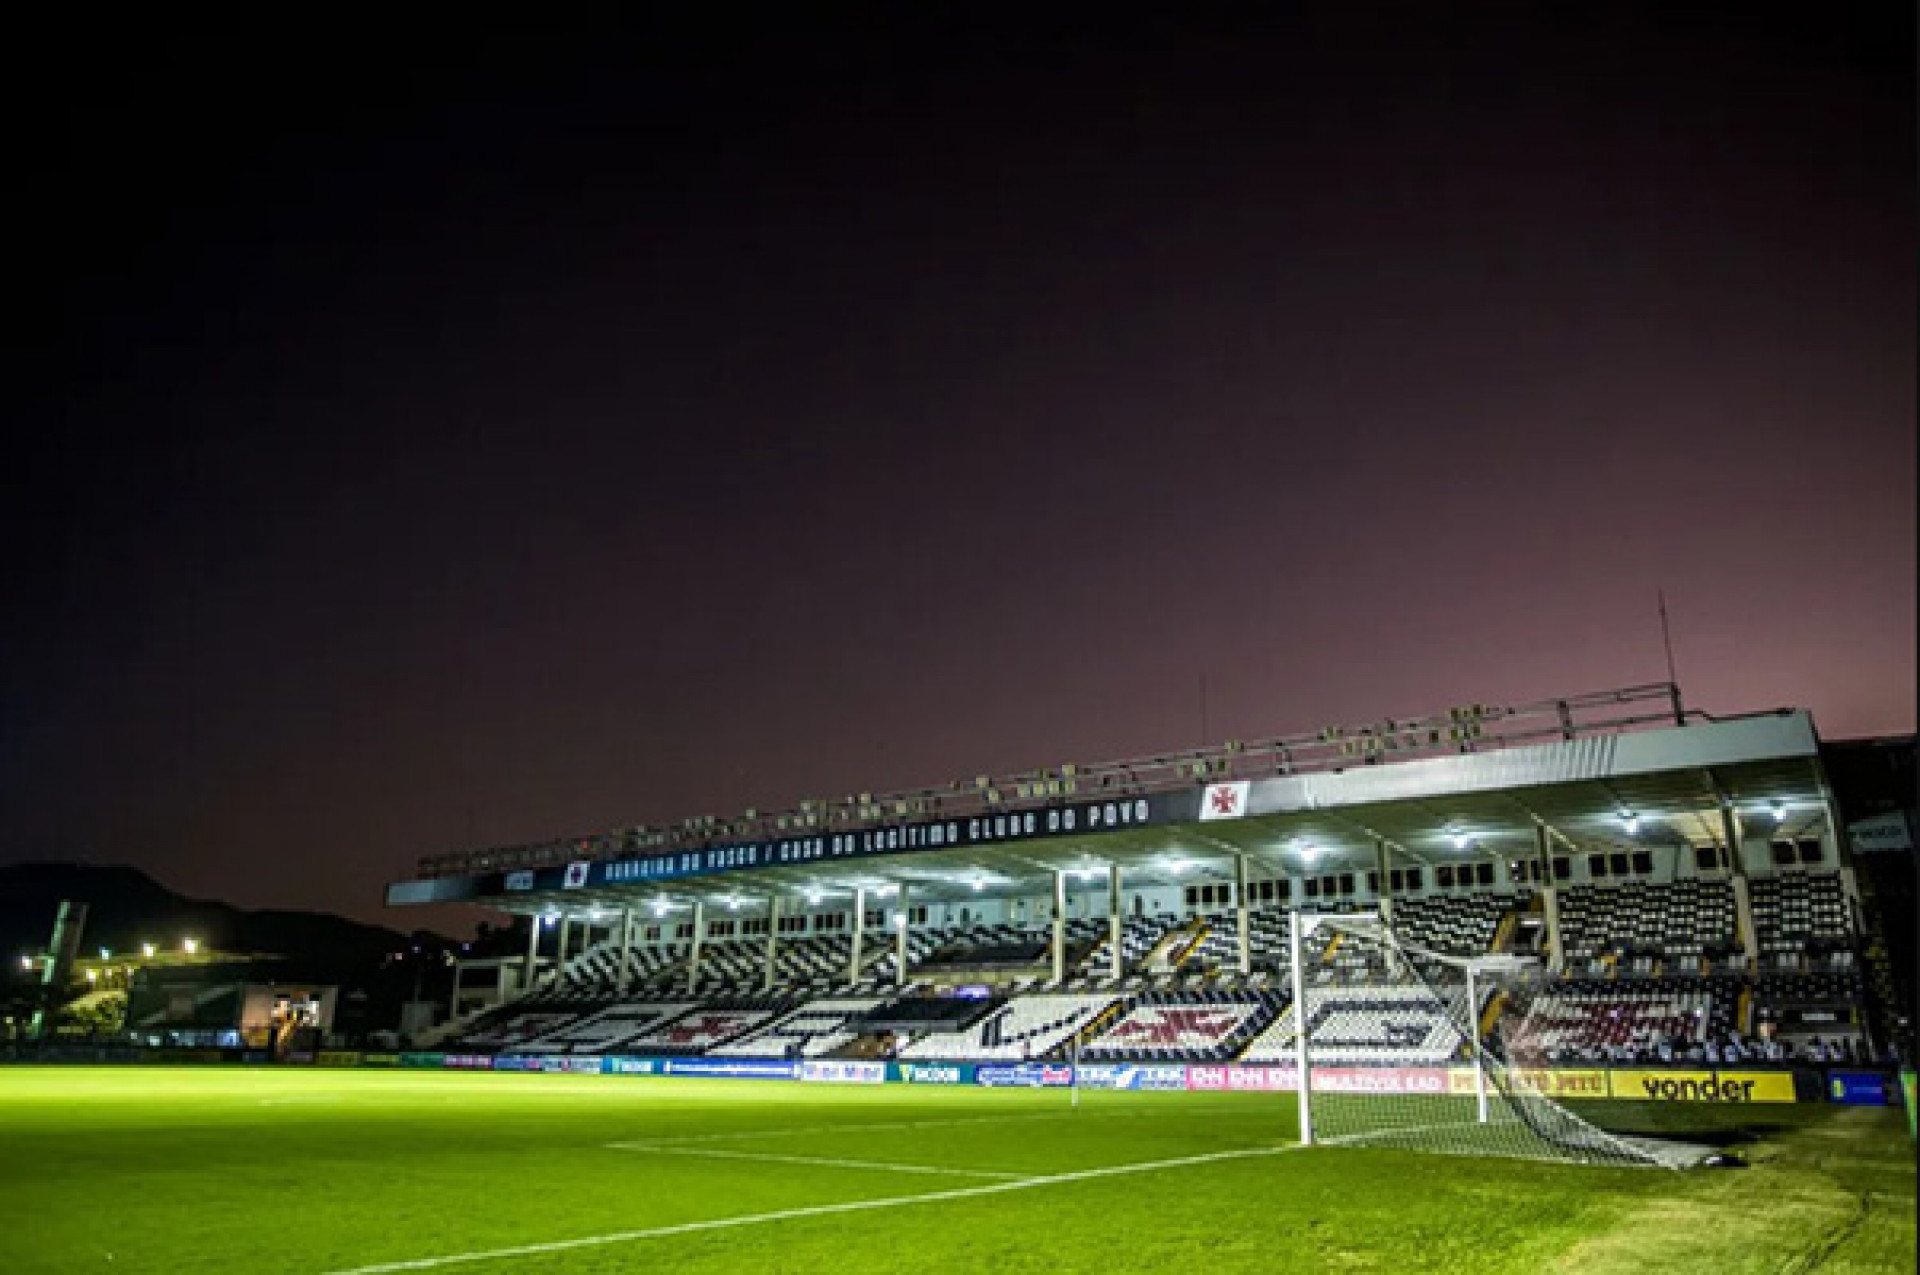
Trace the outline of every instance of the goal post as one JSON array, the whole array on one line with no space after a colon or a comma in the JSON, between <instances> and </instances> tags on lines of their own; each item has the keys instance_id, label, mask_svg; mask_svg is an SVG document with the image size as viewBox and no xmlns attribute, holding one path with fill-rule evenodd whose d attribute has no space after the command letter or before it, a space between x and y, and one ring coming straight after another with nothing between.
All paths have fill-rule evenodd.
<instances>
[{"instance_id":1,"label":"goal post","mask_svg":"<svg viewBox=\"0 0 1920 1275\"><path fill-rule=\"evenodd\" d=\"M1536 960L1504 954L1468 955L1431 950L1407 940L1376 914L1294 913L1290 938L1292 998L1281 1033L1296 1074L1301 1142L1306 1145L1346 1145L1621 1166L1650 1166L1663 1162L1645 1148L1596 1128L1549 1094L1560 1074L1546 1067L1531 1018L1536 1002L1547 1000L1548 975Z\"/></svg>"}]
</instances>

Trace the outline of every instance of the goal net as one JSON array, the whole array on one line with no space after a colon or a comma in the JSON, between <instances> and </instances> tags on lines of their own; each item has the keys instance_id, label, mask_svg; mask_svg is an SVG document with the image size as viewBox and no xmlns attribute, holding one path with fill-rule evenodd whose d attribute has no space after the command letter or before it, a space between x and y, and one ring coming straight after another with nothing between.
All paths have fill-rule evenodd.
<instances>
[{"instance_id":1,"label":"goal net","mask_svg":"<svg viewBox=\"0 0 1920 1275\"><path fill-rule=\"evenodd\" d=\"M1277 1042L1308 1081L1300 1090L1302 1137L1306 1143L1371 1146L1453 1154L1492 1155L1618 1166L1652 1166L1661 1163L1649 1151L1594 1127L1549 1094L1567 1074L1548 1071L1526 1024L1545 977L1537 962L1500 956L1463 957L1424 949L1402 940L1379 917L1295 914L1292 940L1294 1000Z\"/></svg>"}]
</instances>

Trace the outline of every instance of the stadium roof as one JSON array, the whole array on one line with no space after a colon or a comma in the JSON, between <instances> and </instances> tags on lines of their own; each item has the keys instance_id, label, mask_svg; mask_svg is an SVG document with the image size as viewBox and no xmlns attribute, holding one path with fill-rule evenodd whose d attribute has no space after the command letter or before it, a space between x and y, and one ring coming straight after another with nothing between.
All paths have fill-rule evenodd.
<instances>
[{"instance_id":1,"label":"stadium roof","mask_svg":"<svg viewBox=\"0 0 1920 1275\"><path fill-rule=\"evenodd\" d=\"M1676 689L1662 684L1509 708L1478 705L1427 718L1111 763L958 783L942 789L805 804L793 812L688 822L676 831L637 829L535 846L475 851L423 861L423 877L389 887L390 905L466 901L517 912L675 906L694 900L758 912L771 892L820 899L905 885L914 901L953 900L1043 885L1062 870L1101 890L1110 866L1119 864L1126 889L1219 879L1244 856L1251 879L1372 869L1383 852L1394 867L1532 857L1541 842L1580 852L1724 843L1728 812L1744 837L1811 837L1829 829L1830 797L1811 718L1788 709L1721 719L1682 710Z\"/></svg>"}]
</instances>

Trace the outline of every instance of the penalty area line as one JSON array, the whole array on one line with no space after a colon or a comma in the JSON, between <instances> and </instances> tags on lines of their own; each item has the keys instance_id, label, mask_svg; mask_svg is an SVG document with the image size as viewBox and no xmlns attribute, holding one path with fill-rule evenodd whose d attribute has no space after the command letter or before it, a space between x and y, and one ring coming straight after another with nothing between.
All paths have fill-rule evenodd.
<instances>
[{"instance_id":1,"label":"penalty area line","mask_svg":"<svg viewBox=\"0 0 1920 1275\"><path fill-rule=\"evenodd\" d=\"M995 1195L1097 1179L1281 1154L1298 1148L1296 1143L1283 1146L1230 1150L1162 1160L1110 1166L925 1193L801 1207L560 1240L336 1269L326 1275L377 1275L523 1257L790 1220L885 1209Z\"/></svg>"},{"instance_id":2,"label":"penalty area line","mask_svg":"<svg viewBox=\"0 0 1920 1275\"><path fill-rule=\"evenodd\" d=\"M1025 1173L908 1164L688 1146L658 1145L642 1142L614 1142L606 1145L612 1149L712 1158L845 1168L860 1170L884 1170L907 1173L1002 1179L1023 1179L1031 1175Z\"/></svg>"}]
</instances>

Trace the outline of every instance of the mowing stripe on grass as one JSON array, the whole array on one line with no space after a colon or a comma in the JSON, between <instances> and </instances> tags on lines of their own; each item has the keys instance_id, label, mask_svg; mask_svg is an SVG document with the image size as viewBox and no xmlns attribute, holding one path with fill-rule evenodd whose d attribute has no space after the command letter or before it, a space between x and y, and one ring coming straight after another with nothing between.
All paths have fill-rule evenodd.
<instances>
[{"instance_id":1,"label":"mowing stripe on grass","mask_svg":"<svg viewBox=\"0 0 1920 1275\"><path fill-rule=\"evenodd\" d=\"M779 1221L933 1203L1020 1191L1081 1181L1279 1154L1297 1149L1297 1143L1285 1146L1239 1149L1154 1161L1119 1165L920 1194L803 1207L562 1240L344 1268L326 1275L376 1275L530 1256L670 1236L750 1226Z\"/></svg>"},{"instance_id":2,"label":"mowing stripe on grass","mask_svg":"<svg viewBox=\"0 0 1920 1275\"><path fill-rule=\"evenodd\" d=\"M745 1151L732 1151L710 1147L666 1146L641 1142L617 1142L607 1144L608 1148L690 1156L874 1170L889 1170L898 1172L1007 1179L1020 1179L1030 1175L1017 1172L981 1170Z\"/></svg>"}]
</instances>

